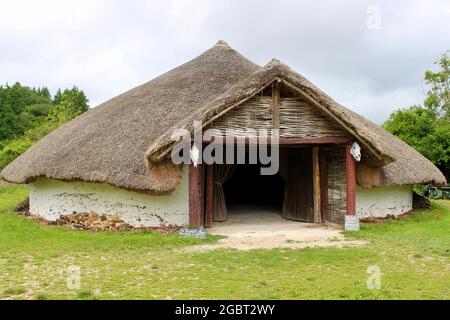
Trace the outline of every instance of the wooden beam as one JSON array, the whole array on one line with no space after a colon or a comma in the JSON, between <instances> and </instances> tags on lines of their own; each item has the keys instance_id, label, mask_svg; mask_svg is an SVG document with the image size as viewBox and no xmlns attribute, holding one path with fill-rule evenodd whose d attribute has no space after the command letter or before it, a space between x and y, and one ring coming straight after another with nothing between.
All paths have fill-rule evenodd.
<instances>
[{"instance_id":1,"label":"wooden beam","mask_svg":"<svg viewBox=\"0 0 450 320\"><path fill-rule=\"evenodd\" d=\"M326 114L337 122L343 127L351 134L355 137L357 137L359 141L371 151L372 155L382 162L383 162L383 157L378 154L380 153L376 150L364 139L358 133L343 122L340 118L333 114L333 113L318 102L316 100L303 90L301 90L287 81L282 80L282 83L293 90L298 93L325 112ZM384 164L391 163L389 162Z\"/></svg>"},{"instance_id":2,"label":"wooden beam","mask_svg":"<svg viewBox=\"0 0 450 320\"><path fill-rule=\"evenodd\" d=\"M214 177L214 169L213 165L208 165L206 168L206 208L205 227L210 229L213 225L214 205L213 201L214 191L213 181Z\"/></svg>"},{"instance_id":3,"label":"wooden beam","mask_svg":"<svg viewBox=\"0 0 450 320\"><path fill-rule=\"evenodd\" d=\"M313 137L309 138L279 138L279 144L287 144L285 145L294 144L345 144L349 143L350 139L346 137Z\"/></svg>"},{"instance_id":4,"label":"wooden beam","mask_svg":"<svg viewBox=\"0 0 450 320\"><path fill-rule=\"evenodd\" d=\"M347 211L347 215L356 215L356 167L355 160L350 152L351 145L346 145L346 166L347 188L347 206L346 204Z\"/></svg>"},{"instance_id":5,"label":"wooden beam","mask_svg":"<svg viewBox=\"0 0 450 320\"><path fill-rule=\"evenodd\" d=\"M204 225L204 221L203 188L203 165L199 164L196 166L190 163L189 168L189 223L190 227L195 228L202 228Z\"/></svg>"},{"instance_id":6,"label":"wooden beam","mask_svg":"<svg viewBox=\"0 0 450 320\"><path fill-rule=\"evenodd\" d=\"M313 190L314 212L314 223L322 223L321 206L321 191L320 174L319 151L319 147L313 147L312 150L313 177Z\"/></svg>"},{"instance_id":7,"label":"wooden beam","mask_svg":"<svg viewBox=\"0 0 450 320\"><path fill-rule=\"evenodd\" d=\"M272 115L273 129L279 129L280 127L279 107L280 97L280 82L277 80L272 83Z\"/></svg>"},{"instance_id":8,"label":"wooden beam","mask_svg":"<svg viewBox=\"0 0 450 320\"><path fill-rule=\"evenodd\" d=\"M323 149L323 147L321 147L319 159L320 165L320 171L321 205L321 210L322 222L326 222L328 215L328 165L327 160L326 153Z\"/></svg>"},{"instance_id":9,"label":"wooden beam","mask_svg":"<svg viewBox=\"0 0 450 320\"><path fill-rule=\"evenodd\" d=\"M270 144L274 143L281 145L288 145L311 144L349 144L351 141L351 139L346 137L319 137L297 138L280 138L276 141L272 142L270 137L267 137L267 143ZM228 137L227 141L228 140L233 140L233 143L238 144L259 144L258 137ZM203 136L203 143L211 143L215 142L224 144L227 142L224 136Z\"/></svg>"}]
</instances>

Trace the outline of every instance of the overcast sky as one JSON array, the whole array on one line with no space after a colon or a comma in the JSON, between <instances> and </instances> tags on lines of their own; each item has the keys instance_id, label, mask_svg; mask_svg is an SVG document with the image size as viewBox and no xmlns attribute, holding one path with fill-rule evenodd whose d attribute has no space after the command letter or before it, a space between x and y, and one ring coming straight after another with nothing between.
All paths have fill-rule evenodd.
<instances>
[{"instance_id":1,"label":"overcast sky","mask_svg":"<svg viewBox=\"0 0 450 320\"><path fill-rule=\"evenodd\" d=\"M423 80L423 71L437 67L433 64L450 46L450 1L357 1L264 1L232 0L128 1L85 0L70 1L0 0L0 84L18 82L30 86L48 86L51 90L76 85L85 91L94 106L189 60L211 47L221 38L231 46L256 63L263 65L275 57L286 63L310 80L337 101L378 123L382 123L392 110L422 101L426 89Z\"/></svg>"}]
</instances>

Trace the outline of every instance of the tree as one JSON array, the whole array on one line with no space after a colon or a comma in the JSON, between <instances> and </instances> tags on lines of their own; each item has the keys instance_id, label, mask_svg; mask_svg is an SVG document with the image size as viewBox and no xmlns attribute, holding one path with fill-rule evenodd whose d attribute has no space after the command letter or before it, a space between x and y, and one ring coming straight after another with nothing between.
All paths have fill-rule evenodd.
<instances>
[{"instance_id":1,"label":"tree","mask_svg":"<svg viewBox=\"0 0 450 320\"><path fill-rule=\"evenodd\" d=\"M11 86L0 87L0 169L4 167L25 151L37 141L61 125L69 121L89 109L88 100L83 91L75 87L61 91L59 88L52 101L49 89L45 87L31 89L17 83Z\"/></svg>"},{"instance_id":2,"label":"tree","mask_svg":"<svg viewBox=\"0 0 450 320\"><path fill-rule=\"evenodd\" d=\"M48 111L52 106L52 102L50 98L44 96L48 90L47 88L37 89L33 89L23 86L19 83L16 83L12 86L0 86L0 141L11 139L23 135L25 131L34 127L40 124L39 120L44 121ZM34 111L35 115L30 113ZM36 117L36 115L40 113L41 114ZM39 116L43 118L38 119Z\"/></svg>"},{"instance_id":3,"label":"tree","mask_svg":"<svg viewBox=\"0 0 450 320\"><path fill-rule=\"evenodd\" d=\"M39 95L47 99L51 99L51 95L49 89L46 87L39 87L37 88L33 88L34 91Z\"/></svg>"},{"instance_id":4,"label":"tree","mask_svg":"<svg viewBox=\"0 0 450 320\"><path fill-rule=\"evenodd\" d=\"M55 107L50 110L49 115L49 121L53 121L61 124L66 122L74 118L89 109L88 100L83 91L74 86L72 89L65 89L64 92L58 91L54 99L54 103L57 103Z\"/></svg>"},{"instance_id":5,"label":"tree","mask_svg":"<svg viewBox=\"0 0 450 320\"><path fill-rule=\"evenodd\" d=\"M446 52L436 64L439 64L441 69L437 72L430 71L426 71L425 76L426 84L430 85L431 87L427 94L424 102L424 106L429 109L434 111L440 116L450 118L450 89L449 91L450 83L450 60Z\"/></svg>"},{"instance_id":6,"label":"tree","mask_svg":"<svg viewBox=\"0 0 450 320\"><path fill-rule=\"evenodd\" d=\"M53 103L54 105L58 105L61 101L62 93L61 89L58 89L55 95L54 94Z\"/></svg>"},{"instance_id":7,"label":"tree","mask_svg":"<svg viewBox=\"0 0 450 320\"><path fill-rule=\"evenodd\" d=\"M425 81L430 87L422 104L413 106L393 112L383 126L389 131L413 147L436 165L444 174L449 181L450 175L450 101L449 91L450 75L449 70L450 62L447 54L444 54L439 61L440 70L436 72L430 71L425 71Z\"/></svg>"}]
</instances>

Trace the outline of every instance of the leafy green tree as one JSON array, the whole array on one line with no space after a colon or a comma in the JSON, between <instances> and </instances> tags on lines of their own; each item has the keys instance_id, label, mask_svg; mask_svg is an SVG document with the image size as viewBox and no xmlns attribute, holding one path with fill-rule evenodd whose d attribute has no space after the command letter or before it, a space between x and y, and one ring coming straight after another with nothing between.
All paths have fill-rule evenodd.
<instances>
[{"instance_id":1,"label":"leafy green tree","mask_svg":"<svg viewBox=\"0 0 450 320\"><path fill-rule=\"evenodd\" d=\"M450 89L449 91L450 83L450 60L446 52L436 64L440 64L440 70L436 72L430 71L426 71L425 76L426 84L430 85L431 87L427 94L424 102L424 106L429 109L435 111L439 116L450 117Z\"/></svg>"},{"instance_id":2,"label":"leafy green tree","mask_svg":"<svg viewBox=\"0 0 450 320\"><path fill-rule=\"evenodd\" d=\"M0 152L0 168L3 168L24 152L30 147L32 146L33 142L30 140L25 138L21 138L10 142L5 145Z\"/></svg>"},{"instance_id":3,"label":"leafy green tree","mask_svg":"<svg viewBox=\"0 0 450 320\"><path fill-rule=\"evenodd\" d=\"M61 101L62 93L61 89L58 89L55 94L53 98L53 103L54 105L58 105Z\"/></svg>"},{"instance_id":4,"label":"leafy green tree","mask_svg":"<svg viewBox=\"0 0 450 320\"><path fill-rule=\"evenodd\" d=\"M419 152L424 153L428 147L422 145L423 139L433 134L436 117L435 113L427 109L420 106L414 106L406 109L395 111L385 123L384 126L387 130L417 149Z\"/></svg>"},{"instance_id":5,"label":"leafy green tree","mask_svg":"<svg viewBox=\"0 0 450 320\"><path fill-rule=\"evenodd\" d=\"M0 140L4 140L9 138L19 131L18 117L11 105L11 104L7 102L7 98L5 92L0 89Z\"/></svg>"},{"instance_id":6,"label":"leafy green tree","mask_svg":"<svg viewBox=\"0 0 450 320\"><path fill-rule=\"evenodd\" d=\"M32 128L40 123L34 115L30 114L33 108L29 106L35 106L35 111L40 108L43 118L39 119L43 121L46 115L44 110L49 110L52 105L52 102L50 98L44 96L47 89L39 89L39 93L37 90L22 86L19 82L11 86L0 86L0 141L6 140L23 135L25 131Z\"/></svg>"},{"instance_id":7,"label":"leafy green tree","mask_svg":"<svg viewBox=\"0 0 450 320\"><path fill-rule=\"evenodd\" d=\"M75 87L62 91L59 89L52 101L50 92L47 87L29 89L17 83L11 86L0 87L0 169L4 167L25 151L37 141L61 125L69 121L89 109L88 100L83 91Z\"/></svg>"},{"instance_id":8,"label":"leafy green tree","mask_svg":"<svg viewBox=\"0 0 450 320\"><path fill-rule=\"evenodd\" d=\"M62 92L59 89L55 96L54 103L58 102L55 107L50 110L49 115L49 121L60 123L64 123L74 118L84 112L88 110L89 106L88 104L88 100L83 91L79 90L76 86L71 89L67 89Z\"/></svg>"},{"instance_id":9,"label":"leafy green tree","mask_svg":"<svg viewBox=\"0 0 450 320\"><path fill-rule=\"evenodd\" d=\"M33 88L34 91L39 95L47 99L51 99L51 95L49 89L46 87L39 87L37 88Z\"/></svg>"},{"instance_id":10,"label":"leafy green tree","mask_svg":"<svg viewBox=\"0 0 450 320\"><path fill-rule=\"evenodd\" d=\"M383 126L389 131L413 147L434 163L444 174L449 181L450 175L450 129L449 86L450 78L449 68L450 62L447 54L444 54L438 63L440 66L440 70L436 72L426 70L425 77L426 84L430 86L422 105L417 105L404 109L393 112Z\"/></svg>"}]
</instances>

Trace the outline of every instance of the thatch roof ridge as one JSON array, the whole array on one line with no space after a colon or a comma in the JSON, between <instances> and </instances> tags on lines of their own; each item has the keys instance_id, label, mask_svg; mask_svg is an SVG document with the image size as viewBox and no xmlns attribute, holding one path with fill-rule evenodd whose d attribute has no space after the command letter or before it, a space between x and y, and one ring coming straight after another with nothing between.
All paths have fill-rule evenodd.
<instances>
[{"instance_id":1,"label":"thatch roof ridge","mask_svg":"<svg viewBox=\"0 0 450 320\"><path fill-rule=\"evenodd\" d=\"M404 185L426 183L433 183L437 185L442 185L446 183L445 177L436 166L414 149L387 131L351 110L339 104L302 76L277 59L273 59L267 64L233 86L227 91L188 117L176 124L173 128L157 139L149 147L146 154L150 167L166 157L171 147L176 141L171 140L172 130L182 128L192 131L192 125L195 120L202 121L203 125L225 110L230 110L256 94L279 78L288 85L295 87L318 103L318 106L327 110L347 127L359 142L371 149L373 155L378 155L380 163L384 166L379 169L380 180L369 186L396 185ZM424 168L420 172L419 168Z\"/></svg>"},{"instance_id":2,"label":"thatch roof ridge","mask_svg":"<svg viewBox=\"0 0 450 320\"><path fill-rule=\"evenodd\" d=\"M223 42L223 40L196 58L146 83L128 91L90 110L46 136L9 165L1 172L1 176L7 181L15 183L28 183L40 176L61 180L71 181L76 180L105 183L128 189L161 192L171 192L181 179L181 169L172 170L168 164L160 164L150 171L146 168L145 153L150 144L175 124L230 88L234 84L260 68Z\"/></svg>"},{"instance_id":3,"label":"thatch roof ridge","mask_svg":"<svg viewBox=\"0 0 450 320\"><path fill-rule=\"evenodd\" d=\"M128 91L85 113L46 136L14 161L1 172L1 176L7 181L15 183L28 183L41 176L59 180L97 182L133 190L160 192L172 192L181 179L181 169L167 160L167 152L173 143L171 136L174 129L181 128L191 129L194 120L210 121L222 111L231 109L250 98L277 79L291 85L318 102L318 106L340 120L384 164L391 163L380 169L380 185L426 183L445 184L445 178L433 164L400 140L366 119L337 103L303 77L275 58L264 67L258 66L241 55L223 41L219 41L216 45L196 58L142 85Z\"/></svg>"},{"instance_id":4,"label":"thatch roof ridge","mask_svg":"<svg viewBox=\"0 0 450 320\"><path fill-rule=\"evenodd\" d=\"M253 96L277 79L284 80L289 84L295 85L298 88L302 89L302 94L306 93L313 96L322 106L327 109L346 125L359 138L375 150L374 155L381 156L384 164L390 163L393 159L389 149L369 130L364 130L365 128L359 120L359 117L355 118L355 113L344 107L338 104L305 78L294 71L285 64L277 59L272 59L271 61L240 82L236 84L223 94L177 124L153 143L146 152L147 158L153 161L160 161L170 148L175 142L171 140L171 133L175 129L183 128L184 129L192 130L192 125L195 120L202 121L205 126L206 121L225 109L234 107Z\"/></svg>"}]
</instances>

